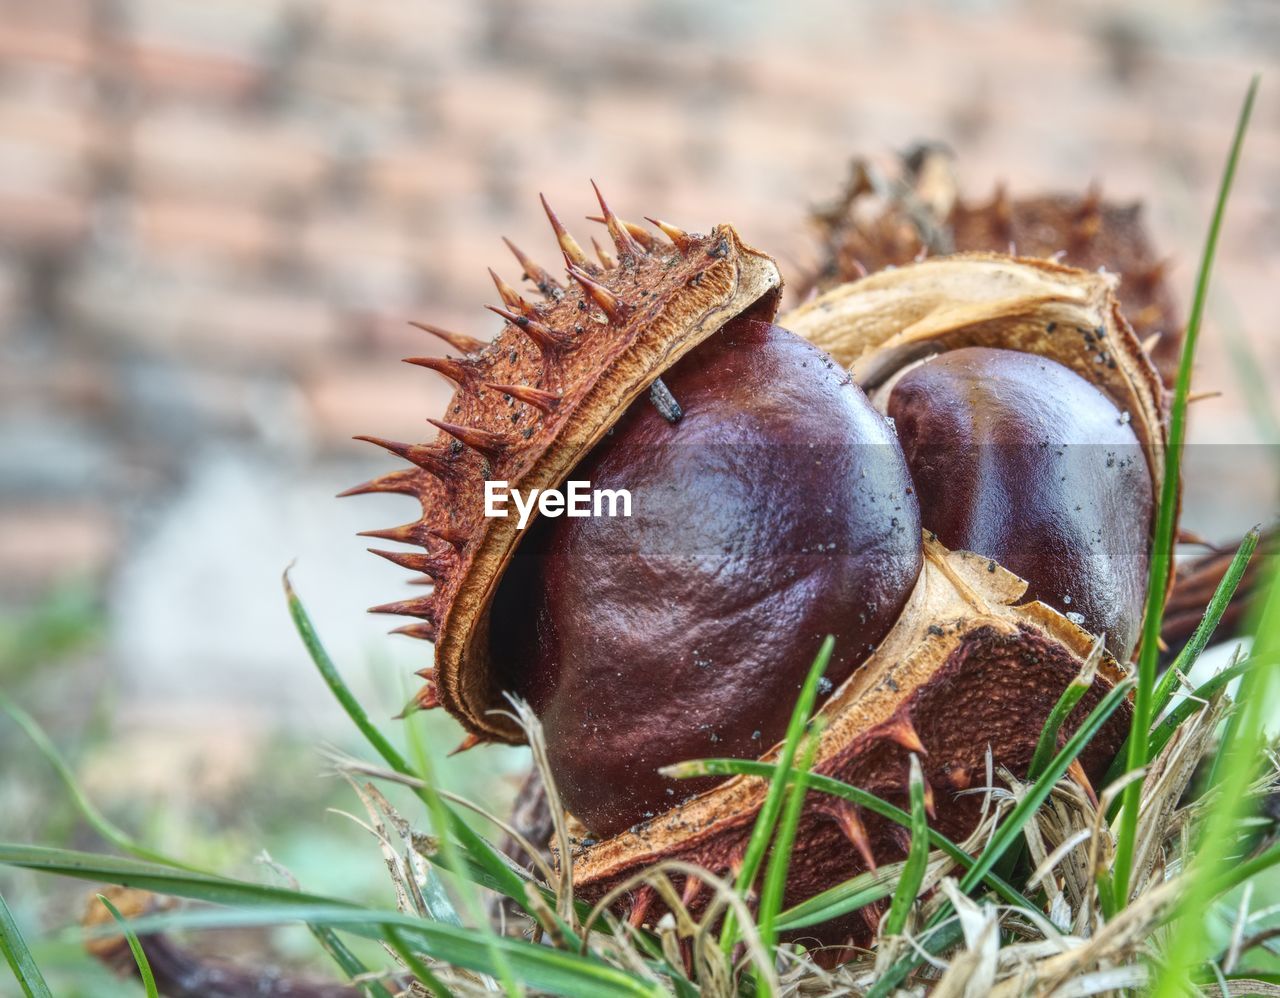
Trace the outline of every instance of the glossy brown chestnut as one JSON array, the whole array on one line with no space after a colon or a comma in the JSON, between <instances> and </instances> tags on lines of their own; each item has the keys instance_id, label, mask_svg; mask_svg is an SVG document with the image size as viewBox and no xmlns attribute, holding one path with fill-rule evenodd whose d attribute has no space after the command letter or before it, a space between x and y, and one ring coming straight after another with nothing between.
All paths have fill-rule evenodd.
<instances>
[{"instance_id":1,"label":"glossy brown chestnut","mask_svg":"<svg viewBox=\"0 0 1280 998\"><path fill-rule=\"evenodd\" d=\"M972 347L945 352L906 372L891 390L887 410L894 421L918 493L923 524L949 548L973 550L1023 577L1029 584L1027 596L1057 608L1093 633L1105 634L1108 648L1121 661L1128 658L1137 642L1145 600L1153 490L1147 460L1129 419L1102 392L1060 363L1018 351Z\"/></svg>"},{"instance_id":2,"label":"glossy brown chestnut","mask_svg":"<svg viewBox=\"0 0 1280 998\"><path fill-rule=\"evenodd\" d=\"M489 641L505 687L529 699L544 725L553 772L567 808L596 835L611 835L671 807L706 787L665 780L657 767L705 755L758 757L782 736L803 677L826 634L837 637L825 689L841 683L894 624L921 568L920 517L903 456L885 419L828 355L780 327L741 318L732 322L662 375L685 415L671 424L644 397L629 408L610 433L569 477L602 488L631 490L631 518L544 519L530 528L495 599Z\"/></svg>"}]
</instances>

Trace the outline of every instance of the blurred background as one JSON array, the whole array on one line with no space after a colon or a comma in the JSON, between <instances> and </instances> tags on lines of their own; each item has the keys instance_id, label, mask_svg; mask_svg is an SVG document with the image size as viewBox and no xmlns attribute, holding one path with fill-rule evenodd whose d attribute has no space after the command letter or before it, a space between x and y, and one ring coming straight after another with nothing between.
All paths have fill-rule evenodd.
<instances>
[{"instance_id":1,"label":"blurred background","mask_svg":"<svg viewBox=\"0 0 1280 998\"><path fill-rule=\"evenodd\" d=\"M1186 525L1222 541L1275 514L1276 496L1238 371L1280 386L1280 7L1270 0L1048 3L710 0L702 3L481 0L0 0L0 686L44 723L90 794L119 821L169 852L247 876L264 848L315 890L378 897L387 891L379 854L363 830L325 808L357 806L319 751L356 742L305 658L280 596L280 571L297 558L294 580L337 660L380 719L397 712L430 646L383 634L389 624L362 611L401 592L404 572L367 555L355 531L409 520L411 503L381 496L336 502L334 492L394 465L349 438L356 432L419 440L442 403L442 381L397 360L439 348L405 323L416 318L484 337L495 329L487 265L520 276L498 237L506 235L549 265L558 258L536 198L541 190L584 237L593 176L623 216L657 215L696 230L727 220L796 276L816 260L807 210L838 192L854 153L885 157L919 139L942 139L955 151L962 192L983 199L1003 180L1016 195L1100 185L1108 198L1139 199L1185 308L1232 125L1250 74L1265 74L1226 224L1196 387L1225 393L1193 407ZM95 847L38 753L0 714L0 838ZM26 926L55 931L75 918L84 888L4 872L0 885ZM519 753L483 749L444 769L447 783L502 803L523 764ZM70 944L47 944L66 993L110 994ZM426 728L432 749L452 748L459 731L443 720ZM306 959L305 939L276 937L273 959Z\"/></svg>"}]
</instances>

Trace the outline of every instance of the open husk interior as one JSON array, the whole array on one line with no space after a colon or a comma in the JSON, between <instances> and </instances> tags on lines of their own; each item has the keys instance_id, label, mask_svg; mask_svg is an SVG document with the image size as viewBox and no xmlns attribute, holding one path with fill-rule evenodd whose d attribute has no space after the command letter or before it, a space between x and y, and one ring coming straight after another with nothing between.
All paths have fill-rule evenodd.
<instances>
[{"instance_id":1,"label":"open husk interior","mask_svg":"<svg viewBox=\"0 0 1280 998\"><path fill-rule=\"evenodd\" d=\"M1042 602L1019 604L1027 584L989 559L945 549L926 532L924 570L897 624L873 654L820 709L827 719L814 770L850 783L900 805L906 804L909 752L919 752L942 832L959 839L969 834L977 818L976 797L963 792L985 784L988 749L993 764L1024 774L1044 722L1063 689L1079 672L1094 638ZM1164 471L1164 387L1115 303L1113 279L1042 260L973 253L918 262L836 288L782 317L778 322L831 353L872 394L905 367L933 354L972 345L1022 350L1062 363L1102 390L1129 417L1144 448L1157 493ZM740 776L663 815L612 839L580 849L574 858L574 880L588 896L597 896L647 864L678 857L723 875L740 859L766 790L763 780ZM908 843L902 828L815 793L805 807L788 888L789 904L885 861L903 857ZM1097 779L1123 741L1128 722L1127 705L1101 731L1081 758L1083 779ZM1088 696L1079 704L1062 737L1124 672L1107 657ZM852 925L829 926L824 939L858 938Z\"/></svg>"}]
</instances>

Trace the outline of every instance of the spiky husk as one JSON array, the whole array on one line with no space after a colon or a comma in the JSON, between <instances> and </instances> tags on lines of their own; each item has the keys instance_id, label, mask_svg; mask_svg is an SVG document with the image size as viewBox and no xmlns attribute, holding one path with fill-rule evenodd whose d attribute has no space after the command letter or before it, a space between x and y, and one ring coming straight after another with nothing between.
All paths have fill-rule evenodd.
<instances>
[{"instance_id":1,"label":"spiky husk","mask_svg":"<svg viewBox=\"0 0 1280 998\"><path fill-rule=\"evenodd\" d=\"M988 199L967 200L960 195L950 154L938 147L918 147L883 173L867 160L856 159L843 194L812 214L821 239L819 264L796 282L800 294L822 293L842 283L929 255L982 251L1016 253L1023 256L1051 258L1086 270L1107 272L1120 278L1118 298L1139 340L1153 340L1152 355L1164 381L1171 385L1180 353L1183 325L1166 277L1169 262L1157 256L1138 202L1122 203L1105 198L1096 183L1081 193L1013 194L1001 183Z\"/></svg>"},{"instance_id":2,"label":"spiky husk","mask_svg":"<svg viewBox=\"0 0 1280 998\"><path fill-rule=\"evenodd\" d=\"M606 208L620 263L593 270L554 218L574 290L553 287L544 271L529 273L548 298L533 306L496 278L509 323L495 342L456 361L428 365L460 383L441 428L454 442L392 447L420 467L375 481L364 490L403 491L422 499L423 519L383 535L428 546L426 559L397 559L436 580L430 596L383 608L426 618L416 634L436 640L437 668L417 706L443 705L470 730L462 749L488 739L520 740L520 727L501 708L488 660L489 602L518 539L514 521L482 517L483 479L501 478L522 489L556 487L636 397L678 359L738 313L772 314L780 281L772 261L741 243L728 226L702 238L668 232L673 249L650 252ZM972 799L962 793L982 767L988 743L993 757L1015 775L1024 772L1048 710L1078 671L1093 639L1057 612L1036 602L1018 606L1026 584L990 560L952 551L926 538L926 565L907 608L881 646L823 707L831 720L822 737L816 768L900 802L905 799L908 752L923 752L941 830L962 839L977 820ZM873 394L906 366L931 353L975 344L1031 352L1062 363L1102 390L1131 420L1147 455L1156 490L1164 474L1164 388L1114 299L1114 279L1045 261L976 253L936 259L887 271L835 289L786 316L787 327L825 349ZM764 792L759 780L734 779L624 834L583 848L575 859L577 881L587 896L601 896L637 869L662 859L682 859L718 874L734 868ZM903 855L902 832L850 810L812 802L801 824L802 856L790 880L788 899L802 899L871 865ZM1126 724L1121 712L1085 753L1082 779L1095 778L1119 745ZM1094 701L1121 673L1109 663L1091 696ZM842 924L833 930L858 940L866 931ZM642 918L653 897L633 899Z\"/></svg>"},{"instance_id":3,"label":"spiky husk","mask_svg":"<svg viewBox=\"0 0 1280 998\"><path fill-rule=\"evenodd\" d=\"M435 670L411 707L442 705L464 723L470 734L464 748L487 740L520 741L522 732L501 712L505 704L491 680L488 643L490 600L520 538L515 518L484 517L484 480L504 480L519 490L556 488L625 410L667 368L734 317L748 313L767 320L775 313L781 280L773 260L743 243L731 226L718 226L708 235L694 235L660 222L669 244L618 218L600 201L618 255L599 266L589 260L548 207L548 213L565 257L568 280L562 285L518 250L517 258L544 298L530 302L494 274L503 306L492 309L509 321L494 340L477 348L470 339L429 328L452 345L471 347L461 358L412 358L458 384L442 420L430 420L441 432L434 441L415 445L363 437L409 460L415 467L377 478L349 492L398 492L419 498L423 515L416 521L371 535L426 548L426 553L377 552L397 563L427 576L435 583L428 595L373 608L420 619L400 632L435 642Z\"/></svg>"}]
</instances>

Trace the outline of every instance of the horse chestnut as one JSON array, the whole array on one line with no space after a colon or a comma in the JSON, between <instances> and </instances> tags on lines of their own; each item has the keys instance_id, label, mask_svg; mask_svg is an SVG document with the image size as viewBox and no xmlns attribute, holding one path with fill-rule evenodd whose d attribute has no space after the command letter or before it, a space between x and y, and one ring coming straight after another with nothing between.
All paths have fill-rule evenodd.
<instances>
[{"instance_id":1,"label":"horse chestnut","mask_svg":"<svg viewBox=\"0 0 1280 998\"><path fill-rule=\"evenodd\" d=\"M975 551L1023 577L1029 584L1027 596L1055 607L1092 633L1105 635L1107 646L1118 659L1127 659L1137 642L1145 600L1153 489L1143 450L1129 420L1104 394L1073 371L1049 359L1013 350L971 347L943 353L903 373L889 394L888 407L919 495L922 523L948 547Z\"/></svg>"},{"instance_id":2,"label":"horse chestnut","mask_svg":"<svg viewBox=\"0 0 1280 998\"><path fill-rule=\"evenodd\" d=\"M913 753L937 812L935 827L963 839L979 814L972 781L990 764L1024 774L1050 707L1090 653L1092 635L1044 602L1024 600L1028 583L991 557L949 549L920 530L920 509L899 439L859 390L887 400L907 438L908 409L920 417L917 456L961 429L1018 445L993 463L982 446L919 472L931 528L946 532L950 495L970 509L966 546L996 550L1049 602L1124 643L1149 539L1150 498L1164 476L1164 394L1155 371L1115 304L1113 278L1042 261L985 254L929 260L872 275L800 306L773 326L782 281L774 262L722 224L703 236L657 222L668 243L599 202L616 252L593 263L548 207L568 282L515 252L541 300L533 302L495 276L505 326L489 343L424 325L462 356L411 358L457 385L434 439L419 444L369 438L411 464L348 491L413 495L422 511L412 522L367 533L421 550L377 553L420 574L418 595L373 609L415 618L398 632L433 642L434 660L408 709L446 708L468 730L460 750L491 741L522 742L526 733L503 693L522 692L539 712L563 800L604 841L578 840L572 870L577 897L595 901L653 863L676 858L728 877L741 861L767 785L748 776L702 785L664 783L657 768L682 758L732 754L773 760L801 678L826 632L838 638L813 769L905 806ZM784 903L792 904L904 852L902 829L848 802L813 793L806 799ZM490 481L530 494L578 479L634 492L632 519L561 519L524 525L490 513L485 498ZM1069 475L1026 446L1116 444L1117 464ZM1027 354L910 398L911 384L944 375L976 346ZM1126 733L1122 707L1081 756L1080 780L1098 778ZM676 424L641 400L660 377L686 409ZM634 924L655 917L655 888L641 887L627 901ZM1124 676L1105 656L1082 711ZM708 902L698 875L687 877L681 896L695 914ZM1107 528L1134 545L1133 566L1114 561L1123 548L1088 531ZM821 928L821 938L858 940L860 931L843 923ZM1064 557L1071 589L1055 582L1053 557ZM1141 454L1127 454L1126 413ZM1065 555L1041 543L1076 545Z\"/></svg>"},{"instance_id":3,"label":"horse chestnut","mask_svg":"<svg viewBox=\"0 0 1280 998\"><path fill-rule=\"evenodd\" d=\"M504 577L491 614L490 646L502 683L530 701L545 730L550 763L566 807L596 834L611 835L710 786L667 780L657 767L705 755L757 757L782 737L800 685L825 634L836 635L835 652L824 679L838 686L863 661L896 620L921 568L921 521L905 463L889 426L842 369L814 346L774 324L738 318L662 375L685 414L673 425L643 398L630 406L604 441L570 475L602 488L631 490L633 516L543 519L532 528Z\"/></svg>"}]
</instances>

